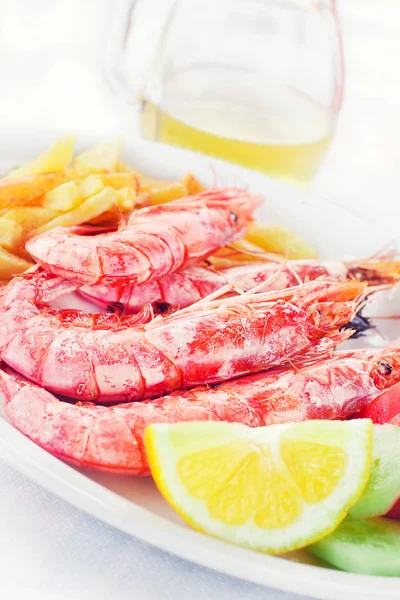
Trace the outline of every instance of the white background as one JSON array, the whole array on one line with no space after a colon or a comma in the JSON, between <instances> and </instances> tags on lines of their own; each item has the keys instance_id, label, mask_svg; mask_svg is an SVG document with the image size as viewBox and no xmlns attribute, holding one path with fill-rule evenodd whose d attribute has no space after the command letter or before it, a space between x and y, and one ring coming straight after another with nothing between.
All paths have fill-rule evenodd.
<instances>
[{"instance_id":1,"label":"white background","mask_svg":"<svg viewBox=\"0 0 400 600\"><path fill-rule=\"evenodd\" d=\"M31 600L152 599L240 599L252 600L271 599L286 600L292 596L233 580L200 568L143 545L137 541L88 517L29 482L0 462L0 598L27 598ZM127 137L135 134L135 115L132 109L114 98L103 81L100 64L108 11L111 3L107 1L0 0L0 129L30 131L72 130L104 133L121 132ZM399 230L400 132L400 3L396 0L338 0L345 43L346 75L346 93L338 132L325 164L312 185L315 193L340 203L370 219Z\"/></svg>"}]
</instances>

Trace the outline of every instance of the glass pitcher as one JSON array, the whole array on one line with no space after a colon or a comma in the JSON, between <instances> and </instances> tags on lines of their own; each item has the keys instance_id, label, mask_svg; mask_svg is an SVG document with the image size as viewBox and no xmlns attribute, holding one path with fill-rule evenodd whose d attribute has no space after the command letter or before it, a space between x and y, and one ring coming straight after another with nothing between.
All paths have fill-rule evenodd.
<instances>
[{"instance_id":1,"label":"glass pitcher","mask_svg":"<svg viewBox=\"0 0 400 600\"><path fill-rule=\"evenodd\" d=\"M138 108L141 135L147 139L177 145L235 162L280 178L303 182L312 178L320 165L333 136L343 94L343 58L341 38L335 0L137 0L114 5L105 60L105 72L110 85Z\"/></svg>"}]
</instances>

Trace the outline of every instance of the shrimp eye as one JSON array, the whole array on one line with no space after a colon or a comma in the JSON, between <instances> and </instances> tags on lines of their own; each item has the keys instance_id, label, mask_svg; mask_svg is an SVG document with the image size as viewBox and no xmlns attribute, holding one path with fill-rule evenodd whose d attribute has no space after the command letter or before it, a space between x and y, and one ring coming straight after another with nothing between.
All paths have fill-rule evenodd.
<instances>
[{"instance_id":1,"label":"shrimp eye","mask_svg":"<svg viewBox=\"0 0 400 600\"><path fill-rule=\"evenodd\" d=\"M113 302L108 305L106 310L110 313L115 313L120 315L123 314L124 310L124 305L120 302Z\"/></svg>"},{"instance_id":2,"label":"shrimp eye","mask_svg":"<svg viewBox=\"0 0 400 600\"><path fill-rule=\"evenodd\" d=\"M353 269L351 274L355 279L362 280L364 279L364 274L361 270L357 269Z\"/></svg>"},{"instance_id":3,"label":"shrimp eye","mask_svg":"<svg viewBox=\"0 0 400 600\"><path fill-rule=\"evenodd\" d=\"M165 314L171 312L172 312L171 305L165 302L155 302L153 306L154 306L155 311L158 313Z\"/></svg>"},{"instance_id":4,"label":"shrimp eye","mask_svg":"<svg viewBox=\"0 0 400 600\"><path fill-rule=\"evenodd\" d=\"M238 221L238 215L235 213L231 211L230 213L230 217L233 223L237 223Z\"/></svg>"},{"instance_id":5,"label":"shrimp eye","mask_svg":"<svg viewBox=\"0 0 400 600\"><path fill-rule=\"evenodd\" d=\"M379 370L381 374L386 375L390 375L392 372L393 368L390 364L385 361L380 361L378 364Z\"/></svg>"}]
</instances>

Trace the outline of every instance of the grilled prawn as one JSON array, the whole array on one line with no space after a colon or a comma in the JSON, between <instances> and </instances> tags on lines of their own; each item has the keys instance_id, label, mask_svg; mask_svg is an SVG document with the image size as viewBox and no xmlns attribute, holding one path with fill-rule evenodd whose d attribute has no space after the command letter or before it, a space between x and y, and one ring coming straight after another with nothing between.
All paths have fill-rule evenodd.
<instances>
[{"instance_id":1,"label":"grilled prawn","mask_svg":"<svg viewBox=\"0 0 400 600\"><path fill-rule=\"evenodd\" d=\"M119 310L127 314L138 312L146 304L152 304L155 312L164 312L168 310L179 310L218 290L226 284L231 284L246 292L264 283L262 291L279 291L306 281L311 281L325 275L332 280L342 281L353 278L373 285L394 284L400 280L400 261L355 260L353 261L289 261L285 263L273 262L253 262L216 271L208 266L195 266L176 272L158 280L138 285L111 287L99 284L80 288L79 294L101 307L110 310Z\"/></svg>"},{"instance_id":2,"label":"grilled prawn","mask_svg":"<svg viewBox=\"0 0 400 600\"><path fill-rule=\"evenodd\" d=\"M356 281L337 283L317 281L280 292L259 294L245 294L225 299L205 300L165 318L159 317L145 324L131 323L132 316L116 317L110 321L102 315L89 317L80 311L54 309L45 304L41 296L42 282L53 276L33 272L28 276L17 277L5 288L0 303L0 353L3 361L34 382L54 392L78 399L106 403L138 400L155 397L180 389L219 382L280 365L289 358L306 352L322 339L337 335L338 330L353 319L366 285Z\"/></svg>"},{"instance_id":3,"label":"grilled prawn","mask_svg":"<svg viewBox=\"0 0 400 600\"><path fill-rule=\"evenodd\" d=\"M85 284L105 283L111 287L157 280L184 267L199 263L222 246L238 238L243 234L253 212L262 201L259 196L234 188L216 189L165 204L141 209L133 213L128 224L113 232L90 235L79 235L74 228L57 228L30 239L26 245L28 252L48 272Z\"/></svg>"},{"instance_id":4,"label":"grilled prawn","mask_svg":"<svg viewBox=\"0 0 400 600\"><path fill-rule=\"evenodd\" d=\"M216 388L202 387L143 402L136 402L108 407L85 403L72 404L60 401L47 391L35 386L14 373L0 371L0 389L5 399L5 411L16 428L50 452L67 461L80 466L132 475L149 475L149 469L143 442L144 431L147 425L160 422L173 423L181 421L206 420L239 422L253 427L310 419L345 419L369 404L380 392L400 380L400 347L392 347L378 351L337 352L323 361L317 359L306 364L298 363L295 368L278 369L226 382Z\"/></svg>"}]
</instances>

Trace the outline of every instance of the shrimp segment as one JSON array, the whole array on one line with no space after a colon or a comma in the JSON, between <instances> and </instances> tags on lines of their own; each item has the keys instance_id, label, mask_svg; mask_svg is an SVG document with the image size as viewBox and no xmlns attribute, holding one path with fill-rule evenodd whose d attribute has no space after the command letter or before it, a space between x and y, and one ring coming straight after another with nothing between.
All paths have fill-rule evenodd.
<instances>
[{"instance_id":1,"label":"shrimp segment","mask_svg":"<svg viewBox=\"0 0 400 600\"><path fill-rule=\"evenodd\" d=\"M238 422L253 427L310 419L346 419L361 410L396 379L400 382L400 346L396 350L340 352L325 360L296 365L296 369L278 369L225 382L217 388L201 387L184 392L180 391L164 397L137 403L130 403L107 407L87 403L71 404L60 401L49 392L37 387L11 372L0 371L0 390L5 398L5 411L16 428L54 455L79 466L131 475L149 475L149 469L143 441L145 428L152 423L203 420ZM390 377L387 366L392 365Z\"/></svg>"},{"instance_id":2,"label":"shrimp segment","mask_svg":"<svg viewBox=\"0 0 400 600\"><path fill-rule=\"evenodd\" d=\"M322 339L337 336L338 330L350 322L355 315L365 284L355 281L336 283L318 281L281 292L248 295L211 301L205 300L165 318L160 317L146 324L132 324L129 317L119 317L116 322L102 323L102 319L94 317L79 319L75 311L71 320L70 311L49 309L40 298L40 273L36 278L16 277L4 290L0 312L0 349L2 360L24 376L54 392L77 399L106 403L130 401L156 397L178 389L219 382L283 364L288 358L307 352Z\"/></svg>"},{"instance_id":3,"label":"shrimp segment","mask_svg":"<svg viewBox=\"0 0 400 600\"><path fill-rule=\"evenodd\" d=\"M286 263L272 262L250 263L218 270L203 266L195 266L176 272L158 280L138 285L111 287L103 285L83 286L78 293L103 308L109 308L118 305L126 314L138 312L146 303L152 304L155 310L162 312L167 309L180 310L216 291L228 283L246 292L263 283L262 292L279 291L296 285L302 281L312 281L321 276L326 276L333 280L342 281L353 277L372 285L393 284L400 280L400 262L354 261L350 262L330 261L290 261Z\"/></svg>"},{"instance_id":4,"label":"shrimp segment","mask_svg":"<svg viewBox=\"0 0 400 600\"><path fill-rule=\"evenodd\" d=\"M235 188L207 191L194 196L174 201L170 203L137 210L133 213L127 226L121 227L117 231L90 236L80 235L67 228L57 228L29 240L26 245L27 250L44 269L51 273L86 284L102 283L111 286L142 283L157 280L181 268L200 262L222 246L240 237L244 231L254 210L262 201L260 197Z\"/></svg>"}]
</instances>

